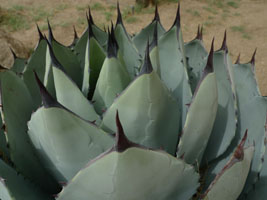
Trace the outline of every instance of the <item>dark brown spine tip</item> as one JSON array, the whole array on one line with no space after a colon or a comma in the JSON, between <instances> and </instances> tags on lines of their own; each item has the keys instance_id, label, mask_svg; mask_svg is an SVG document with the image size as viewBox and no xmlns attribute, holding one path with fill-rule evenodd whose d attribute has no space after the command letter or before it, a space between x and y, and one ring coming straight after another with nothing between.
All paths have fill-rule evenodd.
<instances>
[{"instance_id":1,"label":"dark brown spine tip","mask_svg":"<svg viewBox=\"0 0 267 200\"><path fill-rule=\"evenodd\" d=\"M89 38L94 37L94 35L92 25L93 25L90 19L90 16L89 19L87 15L88 30L88 36Z\"/></svg>"},{"instance_id":2,"label":"dark brown spine tip","mask_svg":"<svg viewBox=\"0 0 267 200\"><path fill-rule=\"evenodd\" d=\"M150 50L154 48L156 46L158 46L158 30L157 26L158 28L158 23L160 22L156 21L154 28L153 37L153 39L150 45Z\"/></svg>"},{"instance_id":3,"label":"dark brown spine tip","mask_svg":"<svg viewBox=\"0 0 267 200\"><path fill-rule=\"evenodd\" d=\"M160 22L159 12L158 11L158 6L156 2L155 8L155 12L154 19L151 21L155 22L153 21Z\"/></svg>"},{"instance_id":4,"label":"dark brown spine tip","mask_svg":"<svg viewBox=\"0 0 267 200\"><path fill-rule=\"evenodd\" d=\"M49 93L39 78L36 72L34 71L35 78L39 88L43 104L45 108L54 107L59 107L60 105Z\"/></svg>"},{"instance_id":5,"label":"dark brown spine tip","mask_svg":"<svg viewBox=\"0 0 267 200\"><path fill-rule=\"evenodd\" d=\"M114 30L113 23L111 27L111 33L108 29L108 41L107 54L108 58L112 58L113 57L117 58L118 51L119 47L116 40Z\"/></svg>"},{"instance_id":6,"label":"dark brown spine tip","mask_svg":"<svg viewBox=\"0 0 267 200\"><path fill-rule=\"evenodd\" d=\"M79 38L75 27L73 24L74 37L74 41L78 39Z\"/></svg>"},{"instance_id":7,"label":"dark brown spine tip","mask_svg":"<svg viewBox=\"0 0 267 200\"><path fill-rule=\"evenodd\" d=\"M205 66L205 71L208 73L213 72L213 60L214 46L214 37L211 44L210 54L209 52L209 54L206 67Z\"/></svg>"},{"instance_id":8,"label":"dark brown spine tip","mask_svg":"<svg viewBox=\"0 0 267 200\"><path fill-rule=\"evenodd\" d=\"M44 37L37 23L36 25L39 36L39 40L40 42L43 38L44 40Z\"/></svg>"},{"instance_id":9,"label":"dark brown spine tip","mask_svg":"<svg viewBox=\"0 0 267 200\"><path fill-rule=\"evenodd\" d=\"M48 40L50 44L54 39L54 37L50 23L47 17L48 31Z\"/></svg>"},{"instance_id":10,"label":"dark brown spine tip","mask_svg":"<svg viewBox=\"0 0 267 200\"><path fill-rule=\"evenodd\" d=\"M240 64L240 55L241 57L240 52L236 60L235 64Z\"/></svg>"},{"instance_id":11,"label":"dark brown spine tip","mask_svg":"<svg viewBox=\"0 0 267 200\"><path fill-rule=\"evenodd\" d=\"M116 139L116 143L115 150L119 152L122 152L129 148L133 146L132 142L129 141L125 135L124 131L119 118L119 114L117 110L116 115L116 124L117 128Z\"/></svg>"},{"instance_id":12,"label":"dark brown spine tip","mask_svg":"<svg viewBox=\"0 0 267 200\"><path fill-rule=\"evenodd\" d=\"M178 30L180 27L180 5L178 2L178 6L175 20L171 28L175 26L176 26Z\"/></svg>"},{"instance_id":13,"label":"dark brown spine tip","mask_svg":"<svg viewBox=\"0 0 267 200\"><path fill-rule=\"evenodd\" d=\"M148 40L147 45L145 56L143 65L141 70L139 74L139 76L143 74L150 74L153 70L153 69L150 58L149 53L149 42Z\"/></svg>"},{"instance_id":14,"label":"dark brown spine tip","mask_svg":"<svg viewBox=\"0 0 267 200\"><path fill-rule=\"evenodd\" d=\"M11 47L9 47L15 61L16 58L17 60L17 55L16 54Z\"/></svg>"},{"instance_id":15,"label":"dark brown spine tip","mask_svg":"<svg viewBox=\"0 0 267 200\"><path fill-rule=\"evenodd\" d=\"M200 30L200 26L199 24L197 30L197 34L195 38L196 39L201 40L200 37L201 39Z\"/></svg>"},{"instance_id":16,"label":"dark brown spine tip","mask_svg":"<svg viewBox=\"0 0 267 200\"><path fill-rule=\"evenodd\" d=\"M255 64L255 58L257 50L257 48L256 48L252 56L250 63L254 66Z\"/></svg>"},{"instance_id":17,"label":"dark brown spine tip","mask_svg":"<svg viewBox=\"0 0 267 200\"><path fill-rule=\"evenodd\" d=\"M228 50L227 45L227 41L226 43L227 39L227 32L225 29L224 36L224 37L221 48L219 49L222 50L223 50L227 52Z\"/></svg>"},{"instance_id":18,"label":"dark brown spine tip","mask_svg":"<svg viewBox=\"0 0 267 200\"><path fill-rule=\"evenodd\" d=\"M53 49L51 45L47 40L46 38L46 40L48 45L50 57L51 59L51 61L54 67L56 67L60 69L64 72L65 72L65 70L58 60L57 59L54 53Z\"/></svg>"},{"instance_id":19,"label":"dark brown spine tip","mask_svg":"<svg viewBox=\"0 0 267 200\"><path fill-rule=\"evenodd\" d=\"M119 5L119 2L117 2L117 20L116 25L120 25L119 24L123 25L123 22L121 13Z\"/></svg>"},{"instance_id":20,"label":"dark brown spine tip","mask_svg":"<svg viewBox=\"0 0 267 200\"><path fill-rule=\"evenodd\" d=\"M235 158L240 161L243 160L244 154L244 146L247 139L247 134L248 130L246 130L244 135L240 143L234 153L234 158Z\"/></svg>"},{"instance_id":21,"label":"dark brown spine tip","mask_svg":"<svg viewBox=\"0 0 267 200\"><path fill-rule=\"evenodd\" d=\"M88 9L89 17L89 19L92 25L94 25L93 17L92 16L90 6Z\"/></svg>"}]
</instances>

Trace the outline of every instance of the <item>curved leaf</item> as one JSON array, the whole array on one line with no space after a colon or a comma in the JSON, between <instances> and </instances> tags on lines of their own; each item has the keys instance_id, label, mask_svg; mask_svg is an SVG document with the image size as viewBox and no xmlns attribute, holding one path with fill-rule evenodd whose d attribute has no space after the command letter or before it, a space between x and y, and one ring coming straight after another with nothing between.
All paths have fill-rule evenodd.
<instances>
[{"instance_id":1,"label":"curved leaf","mask_svg":"<svg viewBox=\"0 0 267 200\"><path fill-rule=\"evenodd\" d=\"M91 121L100 121L99 117L96 113L93 106L83 95L76 84L60 69L56 67L53 67L53 73L56 92L56 95L58 102L73 112L86 120Z\"/></svg>"},{"instance_id":2,"label":"curved leaf","mask_svg":"<svg viewBox=\"0 0 267 200\"><path fill-rule=\"evenodd\" d=\"M206 61L208 54L206 50L202 41L198 39L195 39L185 44L185 50L186 56L188 59L188 74L192 92L194 93L195 90L199 81L200 81L203 71L205 67Z\"/></svg>"},{"instance_id":3,"label":"curved leaf","mask_svg":"<svg viewBox=\"0 0 267 200\"><path fill-rule=\"evenodd\" d=\"M25 71L23 74L23 79L28 88L30 93L33 100L33 102L36 108L41 105L41 99L39 89L37 84L36 83L33 71L35 71L38 75L42 81L44 81L45 73L47 44L47 42L43 39L41 40L40 40L33 53L31 57L29 58L28 63L26 66Z\"/></svg>"},{"instance_id":4,"label":"curved leaf","mask_svg":"<svg viewBox=\"0 0 267 200\"><path fill-rule=\"evenodd\" d=\"M159 78L156 72L152 71L151 73L145 73L136 78L113 103L103 116L101 127L102 127L106 130L112 130L114 133L116 129L115 120L115 115L117 110L120 112L122 123L126 125L124 126L127 137L134 142L153 148L162 148L173 155L175 154L179 130L179 119L180 113L178 104L171 94Z\"/></svg>"},{"instance_id":5,"label":"curved leaf","mask_svg":"<svg viewBox=\"0 0 267 200\"><path fill-rule=\"evenodd\" d=\"M172 93L175 98L178 99L179 104L179 108L181 111L181 119L180 124L182 128L184 125L188 108L187 109L187 104L190 104L192 99L192 94L188 78L186 66L183 60L182 47L181 41L178 41L177 35L181 35L180 29L176 26L174 26L159 39L158 47L159 49L160 71L160 76L162 80L166 85L167 87Z\"/></svg>"},{"instance_id":6,"label":"curved leaf","mask_svg":"<svg viewBox=\"0 0 267 200\"><path fill-rule=\"evenodd\" d=\"M194 170L194 168L183 161L179 159L177 159L166 153L161 151L153 151L145 149L133 147L121 152L112 151L106 153L97 159L90 163L75 176L63 190L59 195L59 200L64 199L77 199L84 200L86 199L133 200L137 199L142 200L160 200L171 199L182 200L189 199L196 191L199 184L198 181L199 176Z\"/></svg>"},{"instance_id":7,"label":"curved leaf","mask_svg":"<svg viewBox=\"0 0 267 200\"><path fill-rule=\"evenodd\" d=\"M115 36L119 46L119 50L121 53L122 57L126 64L127 69L129 74L132 79L135 77L141 64L141 57L138 52L129 36L124 27L123 24L117 24L115 28Z\"/></svg>"},{"instance_id":8,"label":"curved leaf","mask_svg":"<svg viewBox=\"0 0 267 200\"><path fill-rule=\"evenodd\" d=\"M241 192L245 184L249 171L254 152L254 147L252 146L245 149L244 148L239 146L232 157L228 162L224 168L222 170L216 177L204 195L205 196L204 200L213 199L219 200L232 199L237 199Z\"/></svg>"},{"instance_id":9,"label":"curved leaf","mask_svg":"<svg viewBox=\"0 0 267 200\"><path fill-rule=\"evenodd\" d=\"M55 181L46 171L41 164L31 143L29 137L27 133L27 123L30 118L31 114L34 109L34 105L29 92L26 86L23 82L14 72L10 71L5 71L0 73L1 87L1 91L2 107L1 111L3 118L5 124L7 129L7 134L10 150L11 159L17 167L18 171L22 173L28 178L51 193L57 192L60 188Z\"/></svg>"},{"instance_id":10,"label":"curved leaf","mask_svg":"<svg viewBox=\"0 0 267 200\"><path fill-rule=\"evenodd\" d=\"M59 181L65 181L71 178L90 160L94 158L112 146L114 142L113 138L103 131L92 124L85 121L66 110L58 107L52 107L46 108L42 107L33 114L28 125L29 129L28 133L35 147L38 151L39 155L41 155L44 164L48 169L52 171Z\"/></svg>"},{"instance_id":11,"label":"curved leaf","mask_svg":"<svg viewBox=\"0 0 267 200\"><path fill-rule=\"evenodd\" d=\"M213 56L213 60L214 72L215 72L218 91L218 108L217 112L216 117L212 131L204 156L204 162L208 162L218 157L224 153L231 143L236 133L237 119L236 115L237 111L236 98L234 89L232 89L233 85L231 74L233 74L232 69L232 64L227 50L220 50L215 52Z\"/></svg>"},{"instance_id":12,"label":"curved leaf","mask_svg":"<svg viewBox=\"0 0 267 200\"><path fill-rule=\"evenodd\" d=\"M113 57L111 58L106 58L103 65L97 81L96 88L93 96L94 106L97 112L97 113L102 114L103 111L110 107L116 97L127 87L131 80L129 75L125 67L120 63L119 59Z\"/></svg>"},{"instance_id":13,"label":"curved leaf","mask_svg":"<svg viewBox=\"0 0 267 200\"><path fill-rule=\"evenodd\" d=\"M190 106L186 119L185 125L179 142L177 156L184 157L185 162L192 164L196 162L200 163L209 139L215 119L217 110L218 102L218 94L215 75L214 73L209 73L204 77L199 86L197 90L192 103Z\"/></svg>"}]
</instances>

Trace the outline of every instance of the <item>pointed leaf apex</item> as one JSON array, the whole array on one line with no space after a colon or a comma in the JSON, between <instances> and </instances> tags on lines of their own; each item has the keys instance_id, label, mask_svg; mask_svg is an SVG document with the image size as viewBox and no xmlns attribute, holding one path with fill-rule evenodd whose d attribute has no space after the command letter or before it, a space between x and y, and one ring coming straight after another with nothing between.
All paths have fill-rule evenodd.
<instances>
[{"instance_id":1,"label":"pointed leaf apex","mask_svg":"<svg viewBox=\"0 0 267 200\"><path fill-rule=\"evenodd\" d=\"M211 44L210 54L209 52L209 54L207 64L205 68L205 70L207 73L212 72L213 72L213 60L214 46L214 37Z\"/></svg>"},{"instance_id":2,"label":"pointed leaf apex","mask_svg":"<svg viewBox=\"0 0 267 200\"><path fill-rule=\"evenodd\" d=\"M151 21L155 21L160 22L159 12L158 11L158 6L156 2L155 8L155 12L154 19Z\"/></svg>"},{"instance_id":3,"label":"pointed leaf apex","mask_svg":"<svg viewBox=\"0 0 267 200\"><path fill-rule=\"evenodd\" d=\"M74 37L74 42L77 38L78 40L78 35L75 27L73 24Z\"/></svg>"},{"instance_id":4,"label":"pointed leaf apex","mask_svg":"<svg viewBox=\"0 0 267 200\"><path fill-rule=\"evenodd\" d=\"M240 52L236 60L235 64L240 64L240 55L241 57Z\"/></svg>"},{"instance_id":5,"label":"pointed leaf apex","mask_svg":"<svg viewBox=\"0 0 267 200\"><path fill-rule=\"evenodd\" d=\"M199 24L197 30L197 34L195 38L195 39L202 40L201 29L200 31L200 26Z\"/></svg>"},{"instance_id":6,"label":"pointed leaf apex","mask_svg":"<svg viewBox=\"0 0 267 200\"><path fill-rule=\"evenodd\" d=\"M88 18L90 21L93 26L94 24L93 17L92 16L90 7L89 5L88 10L89 18Z\"/></svg>"},{"instance_id":7,"label":"pointed leaf apex","mask_svg":"<svg viewBox=\"0 0 267 200\"><path fill-rule=\"evenodd\" d=\"M143 65L141 71L140 70L139 76L143 74L150 74L153 70L153 69L150 58L149 53L149 41L148 39L147 46L145 56Z\"/></svg>"},{"instance_id":8,"label":"pointed leaf apex","mask_svg":"<svg viewBox=\"0 0 267 200\"><path fill-rule=\"evenodd\" d=\"M178 30L180 27L180 5L178 2L178 6L175 20L172 27L176 26Z\"/></svg>"},{"instance_id":9,"label":"pointed leaf apex","mask_svg":"<svg viewBox=\"0 0 267 200\"><path fill-rule=\"evenodd\" d=\"M54 37L50 23L48 18L47 17L48 31L49 32L48 35L49 33L48 40L50 44L54 39Z\"/></svg>"},{"instance_id":10,"label":"pointed leaf apex","mask_svg":"<svg viewBox=\"0 0 267 200\"><path fill-rule=\"evenodd\" d=\"M224 36L224 37L221 48L219 49L221 50L228 51L227 45L226 40L227 42L227 32L225 29Z\"/></svg>"},{"instance_id":11,"label":"pointed leaf apex","mask_svg":"<svg viewBox=\"0 0 267 200\"><path fill-rule=\"evenodd\" d=\"M116 127L117 125L116 141L115 150L119 152L122 152L129 148L133 146L133 143L128 140L124 133L124 131L120 121L119 116L118 110L117 109L116 116Z\"/></svg>"},{"instance_id":12,"label":"pointed leaf apex","mask_svg":"<svg viewBox=\"0 0 267 200\"><path fill-rule=\"evenodd\" d=\"M87 14L86 13L87 17L88 29L88 36L89 38L94 37L94 35L92 25L93 25L90 19L90 16L89 19Z\"/></svg>"},{"instance_id":13,"label":"pointed leaf apex","mask_svg":"<svg viewBox=\"0 0 267 200\"><path fill-rule=\"evenodd\" d=\"M111 33L108 29L108 43L107 52L108 58L112 58L113 57L117 58L117 55L119 47L116 40L114 30L113 23L111 27Z\"/></svg>"},{"instance_id":14,"label":"pointed leaf apex","mask_svg":"<svg viewBox=\"0 0 267 200\"><path fill-rule=\"evenodd\" d=\"M123 24L122 17L119 5L119 3L117 0L117 20L116 25L121 24Z\"/></svg>"},{"instance_id":15,"label":"pointed leaf apex","mask_svg":"<svg viewBox=\"0 0 267 200\"><path fill-rule=\"evenodd\" d=\"M59 103L51 96L43 84L40 80L36 72L34 71L35 78L39 88L43 104L45 108L54 107L59 107Z\"/></svg>"},{"instance_id":16,"label":"pointed leaf apex","mask_svg":"<svg viewBox=\"0 0 267 200\"><path fill-rule=\"evenodd\" d=\"M37 29L39 36L39 40L40 42L43 38L44 40L44 37L37 23L36 24Z\"/></svg>"},{"instance_id":17,"label":"pointed leaf apex","mask_svg":"<svg viewBox=\"0 0 267 200\"><path fill-rule=\"evenodd\" d=\"M51 45L47 40L46 38L45 38L47 42L49 50L49 54L50 54L51 61L53 65L54 66L60 69L64 72L65 72L64 68L63 67L59 62L54 53L53 49Z\"/></svg>"},{"instance_id":18,"label":"pointed leaf apex","mask_svg":"<svg viewBox=\"0 0 267 200\"><path fill-rule=\"evenodd\" d=\"M159 22L157 20L154 28L153 39L150 45L150 49L151 49L158 45L158 28L157 27Z\"/></svg>"},{"instance_id":19,"label":"pointed leaf apex","mask_svg":"<svg viewBox=\"0 0 267 200\"><path fill-rule=\"evenodd\" d=\"M256 48L252 56L250 63L254 66L255 64L255 58L257 50L257 48Z\"/></svg>"},{"instance_id":20,"label":"pointed leaf apex","mask_svg":"<svg viewBox=\"0 0 267 200\"><path fill-rule=\"evenodd\" d=\"M17 57L16 53L15 53L11 47L9 47L14 59L14 61Z\"/></svg>"}]
</instances>

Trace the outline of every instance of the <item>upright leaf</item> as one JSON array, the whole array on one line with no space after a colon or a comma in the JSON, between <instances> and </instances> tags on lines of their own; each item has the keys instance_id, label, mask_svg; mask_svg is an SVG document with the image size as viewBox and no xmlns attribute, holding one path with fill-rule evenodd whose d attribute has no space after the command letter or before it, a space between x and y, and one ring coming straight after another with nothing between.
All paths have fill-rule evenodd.
<instances>
[{"instance_id":1,"label":"upright leaf","mask_svg":"<svg viewBox=\"0 0 267 200\"><path fill-rule=\"evenodd\" d=\"M14 72L10 71L3 71L0 73L1 87L1 98L2 106L1 113L3 117L3 120L6 126L11 158L15 165L18 171L25 175L28 178L50 193L54 193L60 190L60 188L51 176L48 174L39 161L39 159L36 154L27 133L27 122L29 121L31 114L34 109L34 105L30 94L26 86L23 82Z\"/></svg>"},{"instance_id":2,"label":"upright leaf","mask_svg":"<svg viewBox=\"0 0 267 200\"><path fill-rule=\"evenodd\" d=\"M117 42L114 35L114 31L112 28L110 35L109 34L108 49L107 53L108 55L105 60L98 78L95 91L93 97L94 104L96 111L100 114L108 108L110 107L116 97L127 87L131 80L127 70L125 66L120 62L119 57L119 50Z\"/></svg>"},{"instance_id":3,"label":"upright leaf","mask_svg":"<svg viewBox=\"0 0 267 200\"><path fill-rule=\"evenodd\" d=\"M119 48L122 55L122 57L126 64L127 69L129 74L132 79L136 76L139 70L139 68L141 64L141 57L133 43L132 40L126 31L122 21L122 17L120 12L119 5L117 8L118 12L117 23L115 29L115 36L118 43Z\"/></svg>"},{"instance_id":4,"label":"upright leaf","mask_svg":"<svg viewBox=\"0 0 267 200\"><path fill-rule=\"evenodd\" d=\"M153 69L148 55L147 55L143 66L139 76L127 87L104 114L101 126L106 130L116 131L115 118L117 110L120 112L121 118L124 125L125 131L128 138L137 143L152 148L162 148L169 153L173 155L175 154L177 144L179 129L179 119L180 113L177 101L173 98L171 94L159 78L157 74Z\"/></svg>"}]
</instances>

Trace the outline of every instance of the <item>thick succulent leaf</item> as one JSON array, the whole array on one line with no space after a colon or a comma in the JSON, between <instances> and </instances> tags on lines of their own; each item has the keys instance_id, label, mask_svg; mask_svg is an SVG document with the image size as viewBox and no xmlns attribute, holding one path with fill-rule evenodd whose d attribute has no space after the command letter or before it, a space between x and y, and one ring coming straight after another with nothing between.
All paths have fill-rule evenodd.
<instances>
[{"instance_id":1,"label":"thick succulent leaf","mask_svg":"<svg viewBox=\"0 0 267 200\"><path fill-rule=\"evenodd\" d=\"M10 71L3 71L0 73L1 87L1 96L2 108L1 110L3 118L7 131L8 143L9 143L11 158L18 170L33 181L51 193L57 192L60 188L54 181L49 174L47 174L36 155L27 133L27 123L30 118L34 105L29 92L26 86L23 82L14 72Z\"/></svg>"},{"instance_id":2,"label":"thick succulent leaf","mask_svg":"<svg viewBox=\"0 0 267 200\"><path fill-rule=\"evenodd\" d=\"M196 191L199 184L198 181L199 177L192 166L186 164L183 160L177 159L166 153L161 151L155 151L134 147L128 149L121 153L114 151L108 152L89 164L77 174L61 192L58 199L70 200L75 199L83 200L88 199L99 199L103 200L107 199L112 200L162 200L169 199L184 200L189 199Z\"/></svg>"},{"instance_id":3,"label":"thick succulent leaf","mask_svg":"<svg viewBox=\"0 0 267 200\"><path fill-rule=\"evenodd\" d=\"M99 117L96 113L93 106L82 93L74 82L60 69L56 67L53 67L53 71L54 81L56 92L57 101L64 106L73 112L86 120L91 121L95 121L99 122L100 118Z\"/></svg>"},{"instance_id":4,"label":"thick succulent leaf","mask_svg":"<svg viewBox=\"0 0 267 200\"><path fill-rule=\"evenodd\" d=\"M29 129L28 133L32 141L40 156L42 157L45 167L52 171L59 181L64 181L68 180L71 178L89 161L108 149L114 144L114 139L109 135L100 129L63 108L55 107L46 108L42 107L33 114L29 123L28 122Z\"/></svg>"},{"instance_id":5,"label":"thick succulent leaf","mask_svg":"<svg viewBox=\"0 0 267 200\"><path fill-rule=\"evenodd\" d=\"M97 41L94 37L90 37L89 41L87 43L85 58L85 63L83 75L83 80L82 91L85 96L88 96L89 99L92 99L100 72L104 61L106 56L104 51Z\"/></svg>"},{"instance_id":6,"label":"thick succulent leaf","mask_svg":"<svg viewBox=\"0 0 267 200\"><path fill-rule=\"evenodd\" d=\"M2 121L2 117L0 115L0 157L4 158L4 159L8 158L9 159L10 157L9 150L7 146L7 142L6 137L4 132L5 126Z\"/></svg>"},{"instance_id":7,"label":"thick succulent leaf","mask_svg":"<svg viewBox=\"0 0 267 200\"><path fill-rule=\"evenodd\" d=\"M125 61L128 72L131 78L133 79L136 75L139 70L139 68L141 64L141 57L132 41L130 37L126 31L123 25L124 24L117 24L115 28L115 35L117 42L119 46L119 49L122 55L123 60Z\"/></svg>"},{"instance_id":8,"label":"thick succulent leaf","mask_svg":"<svg viewBox=\"0 0 267 200\"><path fill-rule=\"evenodd\" d=\"M244 199L251 200L258 200L265 199L267 195L267 189L266 191L267 185L267 151L265 151L264 157L264 161L263 165L262 170L260 173L260 177L258 182L255 184L253 188Z\"/></svg>"},{"instance_id":9,"label":"thick succulent leaf","mask_svg":"<svg viewBox=\"0 0 267 200\"><path fill-rule=\"evenodd\" d=\"M179 142L177 156L184 158L185 162L192 164L196 162L200 163L209 139L215 119L217 110L218 102L218 94L216 81L216 77L214 72L208 74L204 77L195 93L193 101L190 106L186 119L185 125Z\"/></svg>"},{"instance_id":10,"label":"thick succulent leaf","mask_svg":"<svg viewBox=\"0 0 267 200\"><path fill-rule=\"evenodd\" d=\"M159 39L165 32L165 31L163 27L159 21L154 20L147 26L143 29L137 34L132 38L133 42L138 50L139 53L144 56L145 52L146 44L148 40L150 44L152 41L155 27L157 27L157 32ZM154 24L158 23L157 26Z\"/></svg>"},{"instance_id":11,"label":"thick succulent leaf","mask_svg":"<svg viewBox=\"0 0 267 200\"><path fill-rule=\"evenodd\" d=\"M0 199L7 200L11 200L14 198L12 198L8 189L5 184L3 179L0 177Z\"/></svg>"},{"instance_id":12,"label":"thick succulent leaf","mask_svg":"<svg viewBox=\"0 0 267 200\"><path fill-rule=\"evenodd\" d=\"M64 68L66 72L70 77L77 85L80 89L82 86L82 71L80 67L80 63L77 57L74 53L70 48L66 47L54 40L52 40L51 43L52 48L55 55L55 56L59 62L60 63L61 63Z\"/></svg>"},{"instance_id":13,"label":"thick succulent leaf","mask_svg":"<svg viewBox=\"0 0 267 200\"><path fill-rule=\"evenodd\" d=\"M41 40L40 40L34 51L32 55L29 59L24 73L23 74L23 79L28 88L34 103L35 107L37 107L41 105L41 99L39 89L35 79L33 71L35 71L43 82L45 74L46 59L46 56L47 42L43 39Z\"/></svg>"},{"instance_id":14,"label":"thick succulent leaf","mask_svg":"<svg viewBox=\"0 0 267 200\"><path fill-rule=\"evenodd\" d=\"M213 56L213 60L214 72L215 72L218 91L218 108L217 112L216 117L212 131L204 156L204 162L208 162L218 157L223 154L231 143L234 137L236 132L237 118L236 114L237 110L235 92L232 85L232 64L229 56L228 51L222 50L218 50L220 51L215 52Z\"/></svg>"},{"instance_id":15,"label":"thick succulent leaf","mask_svg":"<svg viewBox=\"0 0 267 200\"><path fill-rule=\"evenodd\" d=\"M78 55L77 56L78 59L83 72L85 64L85 59L87 43L89 33L88 32L88 27L83 33L82 35L77 42L77 43L74 48L74 52ZM105 32L99 28L94 24L91 24L93 35L94 33L94 36L101 46L103 47L106 45L108 36L106 32Z\"/></svg>"},{"instance_id":16,"label":"thick succulent leaf","mask_svg":"<svg viewBox=\"0 0 267 200\"><path fill-rule=\"evenodd\" d=\"M188 109L187 105L191 103L192 98L192 94L191 89L189 83L187 71L186 66L183 64L185 63L183 59L182 46L181 41L178 41L177 35L181 35L181 30L176 26L175 26L163 35L159 40L158 46L159 50L160 70L160 76L162 80L166 85L169 90L171 91L174 96L179 102L179 107L181 111L181 128L184 125Z\"/></svg>"},{"instance_id":17,"label":"thick succulent leaf","mask_svg":"<svg viewBox=\"0 0 267 200\"><path fill-rule=\"evenodd\" d=\"M239 119L236 136L230 146L225 153L214 162L210 164L207 172L207 176L205 179L206 185L209 185L214 178L221 170L226 164L231 157L234 151L235 147L241 140L244 135L246 129L248 129L248 141L255 142L255 151L249 175L247 179L245 188L243 191L244 195L247 192L252 189L252 183L255 183L258 177L258 175L262 167L262 159L265 149L264 141L265 139L266 111L267 112L266 104L266 100L262 97L254 97L251 101L239 107ZM248 79L244 79L245 82Z\"/></svg>"},{"instance_id":18,"label":"thick succulent leaf","mask_svg":"<svg viewBox=\"0 0 267 200\"><path fill-rule=\"evenodd\" d=\"M124 65L122 65L119 59L115 57L108 58L108 56L105 60L100 73L99 76L93 98L94 104L95 110L96 108L97 113L102 114L106 109L110 107L116 97L127 87L131 80L127 70Z\"/></svg>"},{"instance_id":19,"label":"thick succulent leaf","mask_svg":"<svg viewBox=\"0 0 267 200\"><path fill-rule=\"evenodd\" d=\"M252 146L245 149L244 150L242 146L241 148L243 149L237 149L231 159L217 176L208 189L204 195L204 200L210 200L214 199L218 200L233 199L237 199L241 192L245 184L249 171L254 152L254 147Z\"/></svg>"},{"instance_id":20,"label":"thick succulent leaf","mask_svg":"<svg viewBox=\"0 0 267 200\"><path fill-rule=\"evenodd\" d=\"M54 81L53 71L52 69L52 65L53 60L54 60L58 61L56 59L53 51L51 46L48 41L46 41L48 45L47 46L46 53L45 70L44 79L43 83L51 95L54 97L56 96ZM52 57L53 59L52 61Z\"/></svg>"},{"instance_id":21,"label":"thick succulent leaf","mask_svg":"<svg viewBox=\"0 0 267 200\"><path fill-rule=\"evenodd\" d=\"M246 128L250 133L247 140L255 142L255 155L252 162L251 170L248 177L244 191L244 193L248 192L252 188L252 184L254 184L258 178L259 173L262 168L262 159L264 155L265 149L265 144L264 142L266 137L265 133L267 109L267 102L266 98L260 96L260 94L254 72L254 62L244 64L237 64L233 66L235 85L237 97L238 109L239 109L238 116L238 125L237 129L239 137L242 137L242 132L243 134Z\"/></svg>"},{"instance_id":22,"label":"thick succulent leaf","mask_svg":"<svg viewBox=\"0 0 267 200\"><path fill-rule=\"evenodd\" d=\"M46 194L43 192L36 186L19 174L12 168L6 164L1 160L0 161L0 199L5 200L34 200L38 199L43 200L50 200L55 199L50 195Z\"/></svg>"},{"instance_id":23,"label":"thick succulent leaf","mask_svg":"<svg viewBox=\"0 0 267 200\"><path fill-rule=\"evenodd\" d=\"M208 54L206 50L202 41L198 39L195 39L185 44L185 50L186 56L188 59L188 63L187 61L188 67L188 74L192 92L194 92L197 86L197 85L201 78L204 68L205 68L206 60L205 58L207 58Z\"/></svg>"},{"instance_id":24,"label":"thick succulent leaf","mask_svg":"<svg viewBox=\"0 0 267 200\"><path fill-rule=\"evenodd\" d=\"M106 130L116 131L115 117L117 110L120 112L121 120L124 125L125 133L130 140L148 147L155 148L162 148L174 156L175 153L178 139L180 114L178 103L172 96L171 94L159 78L156 72L152 71L151 73L144 73L135 79L114 102L104 114L101 126Z\"/></svg>"}]
</instances>

